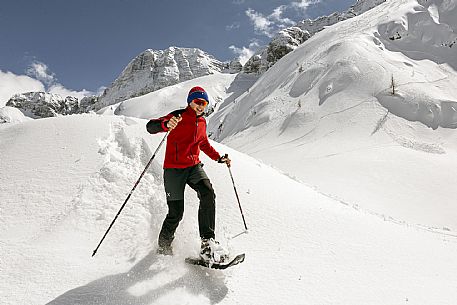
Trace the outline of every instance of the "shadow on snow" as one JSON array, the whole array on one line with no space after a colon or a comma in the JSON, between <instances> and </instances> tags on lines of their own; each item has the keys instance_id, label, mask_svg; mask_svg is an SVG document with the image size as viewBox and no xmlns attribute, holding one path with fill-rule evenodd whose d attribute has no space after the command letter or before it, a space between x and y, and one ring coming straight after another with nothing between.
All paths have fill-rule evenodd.
<instances>
[{"instance_id":1,"label":"shadow on snow","mask_svg":"<svg viewBox=\"0 0 457 305\"><path fill-rule=\"evenodd\" d=\"M166 281L159 287L148 291L144 294L140 296L132 295L128 290L136 284L153 279L158 274L168 269L173 268L174 262L165 267L154 270L150 270L151 266L158 262L158 255L152 251L128 271L129 272L107 276L77 288L68 291L47 304L48 305L87 305L91 304L104 305L138 305L151 304L158 299L171 293L176 289L181 289L196 296L203 296L207 298L211 304L216 304L222 301L227 294L228 290L224 280L224 275L219 271L209 270L196 266L186 266L186 270L184 274L178 278L170 281Z\"/></svg>"}]
</instances>

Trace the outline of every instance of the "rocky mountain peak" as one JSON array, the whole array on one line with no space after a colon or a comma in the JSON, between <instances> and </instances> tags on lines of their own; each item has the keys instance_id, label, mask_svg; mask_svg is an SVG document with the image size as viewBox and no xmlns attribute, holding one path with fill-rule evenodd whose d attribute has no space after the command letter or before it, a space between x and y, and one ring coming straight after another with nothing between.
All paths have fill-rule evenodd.
<instances>
[{"instance_id":1,"label":"rocky mountain peak","mask_svg":"<svg viewBox=\"0 0 457 305\"><path fill-rule=\"evenodd\" d=\"M357 0L357 2L346 11L341 13L336 12L328 16L323 16L313 20L307 19L301 21L294 26L281 30L266 47L255 53L248 61L243 68L243 71L247 73L255 73L262 74L277 62L281 58L307 40L312 36L326 27L347 19L352 18L369 10L386 1L387 0Z\"/></svg>"},{"instance_id":2,"label":"rocky mountain peak","mask_svg":"<svg viewBox=\"0 0 457 305\"><path fill-rule=\"evenodd\" d=\"M94 106L98 99L96 96L85 97L80 100L76 97L68 96L64 98L58 94L55 94L43 92L27 92L29 93L18 94L14 95L6 104L6 106L14 107L20 109L26 116L34 118L39 118L52 117L60 115L65 115L77 113L85 113L94 110Z\"/></svg>"},{"instance_id":3,"label":"rocky mountain peak","mask_svg":"<svg viewBox=\"0 0 457 305\"><path fill-rule=\"evenodd\" d=\"M267 47L260 50L253 55L244 66L243 71L247 73L263 73L266 71L280 59L288 53L292 51L305 41L311 37L309 32L296 27L291 27L282 30L277 33Z\"/></svg>"},{"instance_id":4,"label":"rocky mountain peak","mask_svg":"<svg viewBox=\"0 0 457 305\"><path fill-rule=\"evenodd\" d=\"M170 47L164 50L154 50L150 49L146 50L134 58L125 68L119 76L104 92L100 98L98 106L99 108L116 103L129 98L146 94L153 91L191 79L219 72L228 71L229 67L229 63L219 61L209 54L197 48L188 48Z\"/></svg>"}]
</instances>

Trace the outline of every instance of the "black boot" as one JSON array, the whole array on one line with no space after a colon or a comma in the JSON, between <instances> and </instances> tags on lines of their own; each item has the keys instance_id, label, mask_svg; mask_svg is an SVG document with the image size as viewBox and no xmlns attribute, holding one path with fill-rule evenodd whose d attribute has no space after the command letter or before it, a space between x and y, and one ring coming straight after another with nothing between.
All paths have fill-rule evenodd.
<instances>
[{"instance_id":1,"label":"black boot","mask_svg":"<svg viewBox=\"0 0 457 305\"><path fill-rule=\"evenodd\" d=\"M173 255L173 248L171 244L172 242L172 240L167 240L159 237L158 247L157 252L157 254L164 255L169 255L169 256Z\"/></svg>"},{"instance_id":2,"label":"black boot","mask_svg":"<svg viewBox=\"0 0 457 305\"><path fill-rule=\"evenodd\" d=\"M167 246L159 246L157 250L157 254L169 256L172 256L173 254L173 249L171 245Z\"/></svg>"}]
</instances>

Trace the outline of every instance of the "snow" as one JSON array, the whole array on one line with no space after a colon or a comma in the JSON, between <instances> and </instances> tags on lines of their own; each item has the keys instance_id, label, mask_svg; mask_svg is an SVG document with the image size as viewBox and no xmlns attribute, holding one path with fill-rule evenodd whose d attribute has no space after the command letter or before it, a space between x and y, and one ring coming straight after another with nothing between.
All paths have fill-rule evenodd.
<instances>
[{"instance_id":1,"label":"snow","mask_svg":"<svg viewBox=\"0 0 457 305\"><path fill-rule=\"evenodd\" d=\"M23 122L29 120L33 120L30 118L25 116L19 109L12 107L5 106L1 108L0 109L0 123L16 123Z\"/></svg>"},{"instance_id":2,"label":"snow","mask_svg":"<svg viewBox=\"0 0 457 305\"><path fill-rule=\"evenodd\" d=\"M196 219L198 199L192 191L186 191L186 210L183 222L177 232L174 257L163 257L155 254L154 249L161 222L165 214L165 196L161 180L163 152L159 153L94 258L92 252L161 139L161 135L151 136L145 130L146 120L118 116L74 115L33 121L17 124L3 124L0 129L2 161L0 182L2 271L0 275L2 303L7 304L300 304L306 303L351 304L390 304L406 302L410 304L451 304L457 297L455 274L457 269L454 259L457 254L457 240L452 232L438 232L371 214L322 194L254 159L217 143L213 143L218 151L229 154L233 161L233 173L249 229L247 233L239 235L244 229L228 171L225 167L204 157L205 168L211 178L217 194L217 237L234 253L246 252L246 262L227 271L208 270L183 264L184 258L198 252L199 242Z\"/></svg>"},{"instance_id":3,"label":"snow","mask_svg":"<svg viewBox=\"0 0 457 305\"><path fill-rule=\"evenodd\" d=\"M360 304L454 304L457 297L457 247L456 166L457 162L455 46L449 46L454 39L456 4L451 1L389 1L363 14L323 30L283 58L261 76L213 74L168 87L103 109L99 113L28 120L8 107L1 108L0 146L0 298L5 305L28 304L72 305L77 304ZM145 131L146 120L184 106L187 91L196 84L208 89L215 111L208 118L213 147L232 158L232 170L249 231L245 231L227 168L202 155L202 159L217 196L217 237L232 254L246 253L246 262L225 271L211 270L184 264L184 258L198 254L199 242L197 221L198 199L191 189L186 190L186 211L174 241L175 257L163 257L155 253L157 237L167 210L162 178L163 149L159 152L95 256L91 255L165 134L151 135ZM393 75L395 94L391 87Z\"/></svg>"},{"instance_id":4,"label":"snow","mask_svg":"<svg viewBox=\"0 0 457 305\"><path fill-rule=\"evenodd\" d=\"M210 100L210 107L213 108L235 93L240 91L240 86L235 84L243 81L235 81L238 75L219 73L215 72L214 74L193 79L146 94L141 96L129 99L123 102L106 107L100 110L98 114L112 114L123 115L147 119L161 116L165 113L187 106L182 101L186 101L189 90L193 87L198 85L204 88L208 93ZM249 79L256 78L255 76L245 76ZM237 88L230 89L231 85ZM247 83L252 85L252 82Z\"/></svg>"}]
</instances>

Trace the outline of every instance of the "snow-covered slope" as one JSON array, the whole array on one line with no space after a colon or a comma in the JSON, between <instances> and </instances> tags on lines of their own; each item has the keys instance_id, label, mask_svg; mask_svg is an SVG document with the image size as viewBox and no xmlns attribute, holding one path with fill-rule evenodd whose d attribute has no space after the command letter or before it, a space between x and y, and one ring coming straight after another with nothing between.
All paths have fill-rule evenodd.
<instances>
[{"instance_id":1,"label":"snow-covered slope","mask_svg":"<svg viewBox=\"0 0 457 305\"><path fill-rule=\"evenodd\" d=\"M457 209L454 202L457 197L457 172L452 170L457 164L457 74L455 68L456 46L451 43L455 40L456 1L427 1L403 0L386 2L361 15L339 23L320 32L283 58L264 74L252 88L233 103L225 103L210 121L210 129L215 139L271 164L299 180L352 205L357 205L369 211L409 222L456 230ZM395 94L392 94L392 77L395 85Z\"/></svg>"},{"instance_id":2,"label":"snow-covered slope","mask_svg":"<svg viewBox=\"0 0 457 305\"><path fill-rule=\"evenodd\" d=\"M176 257L166 258L156 255L154 249L159 228L165 213L165 197L161 181L163 150L158 156L134 193L95 257L91 258L92 252L160 141L163 135L148 135L145 130L146 121L117 116L75 115L13 124L0 124L0 173L0 290L0 298L5 305L34 304L72 305L79 304L117 305L134 304L354 304L451 304L457 299L456 274L457 237L445 232L432 232L425 228L397 223L361 211L321 194L253 159L217 143L213 143L220 152L228 152L233 161L233 172L250 232L228 240L244 230L228 172L225 166L203 158L217 195L217 236L235 253L246 252L246 262L225 272L204 269L183 264L184 257L195 254L199 245L197 230L197 196L189 190L186 194L186 210L183 222L178 230L175 245Z\"/></svg>"},{"instance_id":3,"label":"snow-covered slope","mask_svg":"<svg viewBox=\"0 0 457 305\"><path fill-rule=\"evenodd\" d=\"M123 102L104 108L99 111L100 114L115 114L147 119L159 117L177 109L183 108L187 106L187 95L190 89L195 86L202 86L207 92L210 99L210 105L208 106L207 113L211 113L220 108L223 103L229 103L233 101L250 88L259 77L255 75L216 73L215 74L197 78L164 88L139 97L129 99Z\"/></svg>"}]
</instances>

